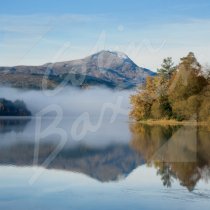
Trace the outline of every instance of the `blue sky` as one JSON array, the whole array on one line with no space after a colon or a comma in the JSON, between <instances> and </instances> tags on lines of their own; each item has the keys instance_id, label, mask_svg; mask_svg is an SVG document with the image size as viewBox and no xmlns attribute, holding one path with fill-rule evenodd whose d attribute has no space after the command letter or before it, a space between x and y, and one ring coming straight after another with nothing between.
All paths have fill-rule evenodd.
<instances>
[{"instance_id":1,"label":"blue sky","mask_svg":"<svg viewBox=\"0 0 210 210\"><path fill-rule=\"evenodd\" d=\"M105 49L123 51L134 60L137 64L154 70L159 67L164 57L172 56L177 63L180 57L185 56L189 51L193 51L197 56L201 63L205 64L209 62L210 48L210 0L191 1L183 0L170 1L168 0L129 0L122 1L100 0L79 0L75 1L69 0L62 0L58 1L52 0L8 0L6 1L0 0L1 5L0 10L0 65L7 66L25 64L37 65L42 63L75 59L84 57L95 52Z\"/></svg>"}]
</instances>

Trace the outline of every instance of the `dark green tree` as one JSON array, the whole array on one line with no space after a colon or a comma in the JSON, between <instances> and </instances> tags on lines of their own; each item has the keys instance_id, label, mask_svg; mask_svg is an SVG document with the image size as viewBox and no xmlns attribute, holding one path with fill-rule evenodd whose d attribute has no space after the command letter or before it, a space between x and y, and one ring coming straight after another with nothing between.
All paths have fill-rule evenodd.
<instances>
[{"instance_id":1,"label":"dark green tree","mask_svg":"<svg viewBox=\"0 0 210 210\"><path fill-rule=\"evenodd\" d=\"M164 59L160 69L157 69L157 71L158 75L163 76L165 78L170 79L176 69L175 64L174 66L174 62L173 62L171 57L166 58Z\"/></svg>"}]
</instances>

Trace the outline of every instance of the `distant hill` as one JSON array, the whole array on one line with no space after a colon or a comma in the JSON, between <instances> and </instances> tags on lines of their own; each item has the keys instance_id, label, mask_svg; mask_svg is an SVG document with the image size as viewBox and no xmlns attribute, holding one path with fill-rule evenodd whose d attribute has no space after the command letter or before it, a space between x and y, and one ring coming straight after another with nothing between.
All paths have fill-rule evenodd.
<instances>
[{"instance_id":1,"label":"distant hill","mask_svg":"<svg viewBox=\"0 0 210 210\"><path fill-rule=\"evenodd\" d=\"M44 75L47 82L47 88L55 88L59 84L64 81L69 85L84 87L98 85L107 86L105 87L113 88L126 89L133 88L143 83L144 83L146 76L155 76L155 73L147 69L138 66L126 55L124 53L108 51L102 51L82 59L77 60L45 64L40 66L24 66L4 67L0 67L0 85L7 85L15 87L22 88L41 89L43 86L43 79Z\"/></svg>"}]
</instances>

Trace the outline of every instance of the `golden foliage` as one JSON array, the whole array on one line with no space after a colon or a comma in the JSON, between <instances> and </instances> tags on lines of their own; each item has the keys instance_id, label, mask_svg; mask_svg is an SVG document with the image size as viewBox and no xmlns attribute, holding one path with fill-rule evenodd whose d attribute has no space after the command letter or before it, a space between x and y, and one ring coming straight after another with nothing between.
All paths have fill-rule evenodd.
<instances>
[{"instance_id":1,"label":"golden foliage","mask_svg":"<svg viewBox=\"0 0 210 210\"><path fill-rule=\"evenodd\" d=\"M202 70L201 66L197 61L193 53L189 53L187 57L182 58L180 63L177 68L170 77L163 76L163 73L160 74L154 77L149 77L146 79L146 83L143 89L139 90L136 95L131 96L131 100L132 108L130 116L136 120L159 119L175 119L179 121L185 120L189 120L206 121L210 115L209 111L210 91L209 80L202 74ZM164 71L164 75L169 73L170 69ZM165 63L168 60L164 60Z\"/></svg>"}]
</instances>

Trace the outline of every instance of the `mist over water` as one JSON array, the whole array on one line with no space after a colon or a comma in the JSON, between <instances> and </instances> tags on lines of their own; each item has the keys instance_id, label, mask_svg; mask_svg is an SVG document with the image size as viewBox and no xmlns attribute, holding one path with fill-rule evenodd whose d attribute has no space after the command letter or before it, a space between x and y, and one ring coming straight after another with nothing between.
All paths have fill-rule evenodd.
<instances>
[{"instance_id":1,"label":"mist over water","mask_svg":"<svg viewBox=\"0 0 210 210\"><path fill-rule=\"evenodd\" d=\"M114 91L109 89L97 87L90 89L79 89L71 87L66 87L57 93L51 90L44 91L38 90L26 90L4 87L0 87L0 98L4 98L8 100L22 100L26 103L27 107L33 114L33 119L26 125L22 126L22 130L15 130L7 128L6 132L0 134L1 144L9 144L18 141L30 141L34 142L37 124L37 116L41 111L45 110L46 115L42 115L42 130L46 129L46 127L50 125L56 117L61 118L58 127L63 129L68 136L68 142L81 143L84 141L96 145L101 145L108 144L112 142L119 142L124 143L129 141L130 137L127 121L129 120L128 115L130 107L129 100L130 95L134 92L130 91ZM58 136L54 134L54 130L52 128L52 132L44 141L58 139ZM76 128L76 134L85 133L79 139L75 139L71 127ZM63 112L61 117L57 112L58 110L54 107L59 107L59 111ZM76 127L74 122L78 122Z\"/></svg>"},{"instance_id":2,"label":"mist over water","mask_svg":"<svg viewBox=\"0 0 210 210\"><path fill-rule=\"evenodd\" d=\"M127 111L128 114L130 105L129 104L129 97L132 93L132 91L115 91L108 89L97 87L90 89L79 89L71 87L66 87L57 93L51 90L24 90L4 87L0 87L0 98L4 98L8 100L23 100L26 104L28 108L34 115L44 109L53 104L60 106L63 112L65 117L73 116L77 116L85 112L88 112L90 116L96 116L100 114L103 108L109 106L111 104L115 107L117 107L117 103L126 113ZM110 109L106 109L106 117L111 114Z\"/></svg>"}]
</instances>

